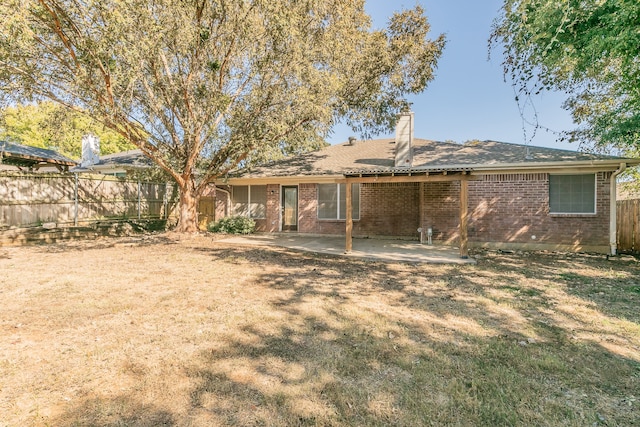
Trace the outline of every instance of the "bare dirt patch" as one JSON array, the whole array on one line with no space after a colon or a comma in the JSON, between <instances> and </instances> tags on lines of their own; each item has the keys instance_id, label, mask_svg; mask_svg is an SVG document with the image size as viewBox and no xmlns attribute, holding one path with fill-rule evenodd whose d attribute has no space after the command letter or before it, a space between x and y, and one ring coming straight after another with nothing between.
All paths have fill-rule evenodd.
<instances>
[{"instance_id":1,"label":"bare dirt patch","mask_svg":"<svg viewBox=\"0 0 640 427\"><path fill-rule=\"evenodd\" d=\"M460 266L379 263L289 251L284 249L230 246L207 235L182 237L171 233L146 236L0 249L0 426L33 426L120 425L134 426L283 425L631 425L640 418L640 265L635 258L608 259L591 255L478 252L479 264Z\"/></svg>"}]
</instances>

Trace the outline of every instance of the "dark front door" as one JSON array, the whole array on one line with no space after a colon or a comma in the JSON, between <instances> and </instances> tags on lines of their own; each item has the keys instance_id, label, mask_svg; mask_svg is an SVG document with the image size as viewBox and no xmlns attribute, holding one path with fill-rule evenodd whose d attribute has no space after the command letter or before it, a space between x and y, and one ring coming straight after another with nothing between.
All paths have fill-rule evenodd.
<instances>
[{"instance_id":1,"label":"dark front door","mask_svg":"<svg viewBox=\"0 0 640 427\"><path fill-rule=\"evenodd\" d=\"M282 187L282 231L298 231L298 188L294 186Z\"/></svg>"}]
</instances>

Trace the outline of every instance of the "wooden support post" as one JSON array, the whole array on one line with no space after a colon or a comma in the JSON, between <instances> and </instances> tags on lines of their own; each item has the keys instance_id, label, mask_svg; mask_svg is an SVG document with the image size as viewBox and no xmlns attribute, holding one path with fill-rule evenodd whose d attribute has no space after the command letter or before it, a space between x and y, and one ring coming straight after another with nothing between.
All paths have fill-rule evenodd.
<instances>
[{"instance_id":1,"label":"wooden support post","mask_svg":"<svg viewBox=\"0 0 640 427\"><path fill-rule=\"evenodd\" d=\"M352 248L352 230L353 226L352 213L352 184L347 180L345 185L346 193L346 232L345 253L351 252Z\"/></svg>"},{"instance_id":2,"label":"wooden support post","mask_svg":"<svg viewBox=\"0 0 640 427\"><path fill-rule=\"evenodd\" d=\"M468 223L468 180L463 178L460 182L460 256L464 259L468 258L468 229L467 231Z\"/></svg>"},{"instance_id":3,"label":"wooden support post","mask_svg":"<svg viewBox=\"0 0 640 427\"><path fill-rule=\"evenodd\" d=\"M420 233L420 243L423 244L423 239L425 232L424 228L425 224L424 225L425 208L424 203L425 205L425 183L420 181L419 186L419 222L418 227L422 230Z\"/></svg>"}]
</instances>

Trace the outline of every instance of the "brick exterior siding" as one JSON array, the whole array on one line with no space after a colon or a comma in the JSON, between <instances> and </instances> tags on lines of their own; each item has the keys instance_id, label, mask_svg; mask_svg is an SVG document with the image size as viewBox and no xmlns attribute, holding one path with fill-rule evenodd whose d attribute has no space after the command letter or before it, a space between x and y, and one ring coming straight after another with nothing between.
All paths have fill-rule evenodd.
<instances>
[{"instance_id":1,"label":"brick exterior siding","mask_svg":"<svg viewBox=\"0 0 640 427\"><path fill-rule=\"evenodd\" d=\"M360 221L354 223L354 236L392 236L420 238L417 230L420 226L419 217L419 191L420 185L416 183L386 183L382 184L362 184L360 190L361 194L360 205Z\"/></svg>"},{"instance_id":2,"label":"brick exterior siding","mask_svg":"<svg viewBox=\"0 0 640 427\"><path fill-rule=\"evenodd\" d=\"M428 183L424 183L424 212L421 226L425 229L432 228L433 234L433 240L440 241L450 244L456 244L459 237L460 197L460 183L456 181Z\"/></svg>"},{"instance_id":3,"label":"brick exterior siding","mask_svg":"<svg viewBox=\"0 0 640 427\"><path fill-rule=\"evenodd\" d=\"M362 184L360 190L360 218L353 221L353 235L359 237L385 236L418 238L417 228L419 227L419 184L415 183L407 184ZM317 210L317 184L300 184L299 189L299 231L303 233L341 235L345 233L345 220L330 220L318 219Z\"/></svg>"},{"instance_id":4,"label":"brick exterior siding","mask_svg":"<svg viewBox=\"0 0 640 427\"><path fill-rule=\"evenodd\" d=\"M345 220L330 220L318 219L317 188L317 184L301 184L299 187L299 231L303 233L338 235L343 235L345 232ZM354 230L356 226L354 221Z\"/></svg>"},{"instance_id":5,"label":"brick exterior siding","mask_svg":"<svg viewBox=\"0 0 640 427\"><path fill-rule=\"evenodd\" d=\"M609 182L611 173L596 173L596 213L584 215L549 214L549 175L545 173L513 173L481 176L479 180L469 182L469 213L468 234L470 243L482 244L547 245L562 245L566 247L607 247L609 239ZM386 236L419 239L417 227L433 228L433 241L456 245L459 239L460 185L458 181L441 182L367 184L360 184L360 219L353 222L353 236L358 237ZM299 205L297 230L301 233L343 235L345 231L345 220L319 220L317 213L317 184L299 184L298 189ZM280 229L280 184L269 184L267 188L267 219L258 221L259 231L276 232ZM216 215L223 213L219 202L227 197L221 192L216 205ZM423 210L419 209L422 188Z\"/></svg>"},{"instance_id":6,"label":"brick exterior siding","mask_svg":"<svg viewBox=\"0 0 640 427\"><path fill-rule=\"evenodd\" d=\"M549 213L549 181L548 174L521 174L485 175L482 181L473 181L469 183L469 240L473 242L504 242L508 243L581 246L607 246L609 241L609 185L610 173L596 173L596 214L575 214L569 215Z\"/></svg>"}]
</instances>

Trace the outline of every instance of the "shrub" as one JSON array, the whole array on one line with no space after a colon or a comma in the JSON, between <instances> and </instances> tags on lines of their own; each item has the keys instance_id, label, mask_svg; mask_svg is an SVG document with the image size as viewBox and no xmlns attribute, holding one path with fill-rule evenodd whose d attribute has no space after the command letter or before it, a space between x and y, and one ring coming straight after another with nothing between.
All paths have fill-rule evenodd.
<instances>
[{"instance_id":1,"label":"shrub","mask_svg":"<svg viewBox=\"0 0 640 427\"><path fill-rule=\"evenodd\" d=\"M254 232L256 224L254 220L250 218L242 216L234 216L230 217L226 217L214 223L210 223L207 227L209 231L217 233L240 234L250 234Z\"/></svg>"}]
</instances>

